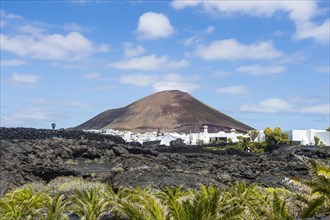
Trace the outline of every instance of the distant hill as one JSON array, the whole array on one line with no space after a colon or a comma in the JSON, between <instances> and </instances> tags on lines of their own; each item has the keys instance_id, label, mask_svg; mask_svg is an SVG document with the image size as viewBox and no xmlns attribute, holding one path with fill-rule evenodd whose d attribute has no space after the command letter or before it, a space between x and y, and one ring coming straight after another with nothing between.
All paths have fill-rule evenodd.
<instances>
[{"instance_id":1,"label":"distant hill","mask_svg":"<svg viewBox=\"0 0 330 220\"><path fill-rule=\"evenodd\" d=\"M162 132L183 132L187 133L192 132L198 132L204 125L208 125L210 132L227 131L233 128L239 131L245 132L253 128L218 111L208 106L187 93L176 90L169 90L167 91L158 92L143 98L127 106L121 108L108 110L99 114L82 124L76 127L76 129L101 129L110 128L120 130L143 131L157 131L158 129Z\"/></svg>"}]
</instances>

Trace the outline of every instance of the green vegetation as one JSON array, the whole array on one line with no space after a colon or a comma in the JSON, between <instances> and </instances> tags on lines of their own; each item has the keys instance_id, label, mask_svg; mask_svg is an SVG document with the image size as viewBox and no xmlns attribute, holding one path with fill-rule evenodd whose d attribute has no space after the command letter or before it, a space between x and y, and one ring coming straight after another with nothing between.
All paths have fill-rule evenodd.
<instances>
[{"instance_id":1,"label":"green vegetation","mask_svg":"<svg viewBox=\"0 0 330 220\"><path fill-rule=\"evenodd\" d=\"M251 140L249 138L241 137L243 136L239 136L237 137L239 141L238 142L237 144L240 146L241 146L241 148L245 150L249 148Z\"/></svg>"},{"instance_id":2,"label":"green vegetation","mask_svg":"<svg viewBox=\"0 0 330 220\"><path fill-rule=\"evenodd\" d=\"M330 126L325 130L328 131L330 132Z\"/></svg>"},{"instance_id":3,"label":"green vegetation","mask_svg":"<svg viewBox=\"0 0 330 220\"><path fill-rule=\"evenodd\" d=\"M248 133L248 134L251 139L251 141L255 141L259 136L259 131L257 130L250 130Z\"/></svg>"},{"instance_id":4,"label":"green vegetation","mask_svg":"<svg viewBox=\"0 0 330 220\"><path fill-rule=\"evenodd\" d=\"M201 139L198 139L196 142L197 145L203 145L204 143L205 142Z\"/></svg>"},{"instance_id":5,"label":"green vegetation","mask_svg":"<svg viewBox=\"0 0 330 220\"><path fill-rule=\"evenodd\" d=\"M306 180L298 178L291 178L291 181L288 182L296 187L291 187L295 193L295 197L298 202L296 203L300 208L299 214L301 218L313 217L317 213L322 213L325 215L330 215L330 167L322 163L311 160L308 161L310 176L313 178L310 180Z\"/></svg>"},{"instance_id":6,"label":"green vegetation","mask_svg":"<svg viewBox=\"0 0 330 220\"><path fill-rule=\"evenodd\" d=\"M272 129L268 127L264 129L264 133L266 137L265 136L267 145L274 145L289 144L290 142L286 133L282 132L281 128L277 127L272 130Z\"/></svg>"},{"instance_id":7,"label":"green vegetation","mask_svg":"<svg viewBox=\"0 0 330 220\"><path fill-rule=\"evenodd\" d=\"M265 138L265 142L260 142L260 138L259 131L255 130L251 130L246 134L248 134L250 138L245 138L242 136L238 136L238 142L237 142L233 145L229 145L222 148L223 149L238 149L248 151L255 153L263 153L267 147L267 146L278 145L286 145L290 143L288 136L285 132L282 132L281 128L277 127L272 130L272 129L268 127L264 129ZM257 138L258 142L254 142ZM320 145L321 147L321 142Z\"/></svg>"},{"instance_id":8,"label":"green vegetation","mask_svg":"<svg viewBox=\"0 0 330 220\"><path fill-rule=\"evenodd\" d=\"M138 188L126 188L122 187L115 191L109 186L105 184L86 181L80 178L70 177L61 177L53 180L46 185L41 183L34 183L13 190L0 199L0 219L67 219L68 213L75 213L83 219L93 220L99 219L104 214L111 212L116 218L125 217L129 219L149 220L178 220L251 219L272 219L285 220L310 217L317 215L330 215L330 167L322 163L311 160L307 162L310 168L311 180L304 180L297 178L291 178L288 182L289 190L282 188L264 188L256 184L249 185L244 182L236 182L224 188L200 185L199 189L190 189L186 190L181 187L167 187L161 190L149 187L144 189Z\"/></svg>"},{"instance_id":9,"label":"green vegetation","mask_svg":"<svg viewBox=\"0 0 330 220\"><path fill-rule=\"evenodd\" d=\"M320 138L316 136L314 136L314 141L316 146L319 146L320 142Z\"/></svg>"},{"instance_id":10,"label":"green vegetation","mask_svg":"<svg viewBox=\"0 0 330 220\"><path fill-rule=\"evenodd\" d=\"M239 141L234 144L229 145L225 145L227 146L221 148L221 150L232 149L237 149L246 151L249 150L250 152L257 153L264 153L266 148L267 144L263 142L251 142L249 138L245 138L241 136L238 137ZM210 149L209 147L208 149Z\"/></svg>"},{"instance_id":11,"label":"green vegetation","mask_svg":"<svg viewBox=\"0 0 330 220\"><path fill-rule=\"evenodd\" d=\"M326 145L321 141L319 137L315 136L314 137L314 141L316 146L323 147Z\"/></svg>"}]
</instances>

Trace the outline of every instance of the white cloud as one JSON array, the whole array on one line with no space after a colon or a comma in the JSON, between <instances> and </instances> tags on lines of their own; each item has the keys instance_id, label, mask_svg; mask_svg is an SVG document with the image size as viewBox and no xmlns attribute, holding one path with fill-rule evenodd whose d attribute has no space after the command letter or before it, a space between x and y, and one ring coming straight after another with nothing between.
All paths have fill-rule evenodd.
<instances>
[{"instance_id":1,"label":"white cloud","mask_svg":"<svg viewBox=\"0 0 330 220\"><path fill-rule=\"evenodd\" d=\"M330 21L329 19L320 24L319 25L311 22L305 22L297 25L297 31L295 35L295 38L299 40L308 38L312 38L316 41L322 43L329 44L330 38Z\"/></svg>"},{"instance_id":2,"label":"white cloud","mask_svg":"<svg viewBox=\"0 0 330 220\"><path fill-rule=\"evenodd\" d=\"M187 78L180 75L176 73L168 73L170 74L158 75L137 74L125 75L121 76L120 81L121 83L134 85L135 86L151 86L156 90L154 91L173 90L180 90L188 92L190 92L200 87L199 85L194 82L197 78L196 76L191 77Z\"/></svg>"},{"instance_id":3,"label":"white cloud","mask_svg":"<svg viewBox=\"0 0 330 220\"><path fill-rule=\"evenodd\" d=\"M10 81L11 83L18 84L24 84L31 85L36 84L40 81L40 77L36 75L27 74L23 74L13 73L11 76Z\"/></svg>"},{"instance_id":4,"label":"white cloud","mask_svg":"<svg viewBox=\"0 0 330 220\"><path fill-rule=\"evenodd\" d=\"M286 33L286 32L280 30L276 30L275 32L274 30L273 36L277 37L281 37L287 34Z\"/></svg>"},{"instance_id":5,"label":"white cloud","mask_svg":"<svg viewBox=\"0 0 330 220\"><path fill-rule=\"evenodd\" d=\"M57 106L58 102L56 100L56 102L46 98L35 98L37 99L33 99L29 101L30 104L45 105L54 105L56 104Z\"/></svg>"},{"instance_id":6,"label":"white cloud","mask_svg":"<svg viewBox=\"0 0 330 220\"><path fill-rule=\"evenodd\" d=\"M168 74L167 74L163 76L163 80L168 81L183 81L185 80L184 77L176 73L170 73ZM189 78L192 79L194 78Z\"/></svg>"},{"instance_id":7,"label":"white cloud","mask_svg":"<svg viewBox=\"0 0 330 220\"><path fill-rule=\"evenodd\" d=\"M214 26L210 25L212 26L208 26L205 30L204 29L205 33L210 34L214 32L215 30Z\"/></svg>"},{"instance_id":8,"label":"white cloud","mask_svg":"<svg viewBox=\"0 0 330 220\"><path fill-rule=\"evenodd\" d=\"M74 23L68 23L64 25L63 28L65 31L76 32L90 32L91 30L90 28Z\"/></svg>"},{"instance_id":9,"label":"white cloud","mask_svg":"<svg viewBox=\"0 0 330 220\"><path fill-rule=\"evenodd\" d=\"M4 66L2 67L9 66L15 66L26 65L29 63L25 60L19 59L6 59L4 60L0 60L0 66Z\"/></svg>"},{"instance_id":10,"label":"white cloud","mask_svg":"<svg viewBox=\"0 0 330 220\"><path fill-rule=\"evenodd\" d=\"M214 26L211 25L202 30L197 32L192 36L186 39L181 41L185 46L190 46L194 45L195 46L199 44L203 41L204 37L205 36L214 33L215 29Z\"/></svg>"},{"instance_id":11,"label":"white cloud","mask_svg":"<svg viewBox=\"0 0 330 220\"><path fill-rule=\"evenodd\" d=\"M109 46L105 44L96 44L77 31L86 31L86 28L73 23L64 25L64 27L57 25L36 21L29 21L19 16L9 14L1 9L1 23L4 19L5 24L11 21L9 31L13 30L17 32L8 34L4 32L0 34L1 51L6 51L21 57L49 60L76 60L88 57L93 53L106 52L109 50ZM67 30L75 30L66 34L50 33L51 29L59 29L59 28Z\"/></svg>"},{"instance_id":12,"label":"white cloud","mask_svg":"<svg viewBox=\"0 0 330 220\"><path fill-rule=\"evenodd\" d=\"M299 113L303 114L326 115L330 115L330 106L328 102L327 104L321 103L316 103L315 100L309 100L308 98L298 97L294 97L292 98L283 99L277 98L269 98L262 101L256 104L250 104L242 105L240 108L241 111L249 112L270 113L274 114L277 113Z\"/></svg>"},{"instance_id":13,"label":"white cloud","mask_svg":"<svg viewBox=\"0 0 330 220\"><path fill-rule=\"evenodd\" d=\"M124 48L124 53L126 57L133 57L143 54L145 52L145 48L143 46L139 45L138 45L134 47L132 43L125 43Z\"/></svg>"},{"instance_id":14,"label":"white cloud","mask_svg":"<svg viewBox=\"0 0 330 220\"><path fill-rule=\"evenodd\" d=\"M25 24L20 26L19 25L18 31L22 33L30 34L35 36L40 35L46 32L46 30L44 28L36 26L37 25Z\"/></svg>"},{"instance_id":15,"label":"white cloud","mask_svg":"<svg viewBox=\"0 0 330 220\"><path fill-rule=\"evenodd\" d=\"M223 14L227 15L238 14L243 14L251 16L265 17L269 17L275 15L275 13L281 11L289 13L290 18L295 21L303 21L309 19L316 14L317 6L316 1L310 1L298 0L293 2L291 1L255 1L251 0L242 2L238 1L209 1L205 0L183 1L176 0L172 2L172 6L177 9L182 9L188 7L195 7L200 6L208 13L212 15L219 15Z\"/></svg>"},{"instance_id":16,"label":"white cloud","mask_svg":"<svg viewBox=\"0 0 330 220\"><path fill-rule=\"evenodd\" d=\"M330 104L321 104L317 105L311 106L306 106L302 108L295 110L299 113L310 114L321 114L328 115L329 117L330 111Z\"/></svg>"},{"instance_id":17,"label":"white cloud","mask_svg":"<svg viewBox=\"0 0 330 220\"><path fill-rule=\"evenodd\" d=\"M1 9L0 10L0 27L2 28L6 26L7 26L8 23L15 20L21 20L24 18L20 16L15 14L11 14Z\"/></svg>"},{"instance_id":18,"label":"white cloud","mask_svg":"<svg viewBox=\"0 0 330 220\"><path fill-rule=\"evenodd\" d=\"M11 114L5 114L1 116L1 126L14 127L21 126L28 127L32 126L34 127L39 124L43 122L49 122L49 127L51 122L70 118L68 116L60 112L55 111L51 110L47 110L38 108L26 108L15 112Z\"/></svg>"},{"instance_id":19,"label":"white cloud","mask_svg":"<svg viewBox=\"0 0 330 220\"><path fill-rule=\"evenodd\" d=\"M306 53L302 52L293 52L295 53L287 54L286 54L282 57L274 61L275 64L296 64L301 63L306 60L307 60L308 57Z\"/></svg>"},{"instance_id":20,"label":"white cloud","mask_svg":"<svg viewBox=\"0 0 330 220\"><path fill-rule=\"evenodd\" d=\"M89 0L67 0L70 1L72 3L77 4L84 5L89 2L91 1Z\"/></svg>"},{"instance_id":21,"label":"white cloud","mask_svg":"<svg viewBox=\"0 0 330 220\"><path fill-rule=\"evenodd\" d=\"M246 95L249 93L249 89L246 86L240 85L236 86L231 86L219 88L216 90L218 93L223 94L240 95Z\"/></svg>"},{"instance_id":22,"label":"white cloud","mask_svg":"<svg viewBox=\"0 0 330 220\"><path fill-rule=\"evenodd\" d=\"M42 34L34 35L21 35L9 36L2 34L0 36L1 46L2 44L1 50L7 51L12 53L21 57L29 57L37 59L62 60L75 60L88 57L93 53L100 52L105 52L109 50L107 45L96 45L81 34L77 32L71 32L66 35L56 34L52 34L46 35Z\"/></svg>"},{"instance_id":23,"label":"white cloud","mask_svg":"<svg viewBox=\"0 0 330 220\"><path fill-rule=\"evenodd\" d=\"M34 109L25 109L24 111L20 111L13 114L9 116L5 116L5 120L21 121L32 120L49 120L54 118L52 114L43 110L36 108L32 108Z\"/></svg>"},{"instance_id":24,"label":"white cloud","mask_svg":"<svg viewBox=\"0 0 330 220\"><path fill-rule=\"evenodd\" d=\"M198 84L191 82L176 82L166 81L162 81L154 84L153 87L156 91L173 90L180 90L186 92L191 92L194 90L195 90L200 87Z\"/></svg>"},{"instance_id":25,"label":"white cloud","mask_svg":"<svg viewBox=\"0 0 330 220\"><path fill-rule=\"evenodd\" d=\"M241 106L241 111L257 112L270 113L274 113L285 112L291 109L292 109L293 106L286 100L281 99L277 98L269 98L265 100L264 100L257 104L249 104Z\"/></svg>"},{"instance_id":26,"label":"white cloud","mask_svg":"<svg viewBox=\"0 0 330 220\"><path fill-rule=\"evenodd\" d=\"M161 13L147 12L142 15L139 19L137 30L138 36L142 39L151 39L166 38L170 36L174 33L174 29L171 24L170 21L167 16Z\"/></svg>"},{"instance_id":27,"label":"white cloud","mask_svg":"<svg viewBox=\"0 0 330 220\"><path fill-rule=\"evenodd\" d=\"M0 18L3 19L8 19L19 20L24 18L18 15L9 13L4 10L0 9Z\"/></svg>"},{"instance_id":28,"label":"white cloud","mask_svg":"<svg viewBox=\"0 0 330 220\"><path fill-rule=\"evenodd\" d=\"M254 65L251 65L247 66L242 66L237 68L236 71L236 72L245 73L252 75L265 75L278 74L283 72L286 71L286 67L277 65L275 66L266 66Z\"/></svg>"},{"instance_id":29,"label":"white cloud","mask_svg":"<svg viewBox=\"0 0 330 220\"><path fill-rule=\"evenodd\" d=\"M190 37L184 40L183 39L183 44L186 46L196 45L199 44L200 40L201 42L200 36L196 35L191 37Z\"/></svg>"},{"instance_id":30,"label":"white cloud","mask_svg":"<svg viewBox=\"0 0 330 220\"><path fill-rule=\"evenodd\" d=\"M99 79L101 76L101 74L97 72L90 72L92 73L88 73L82 76L84 79Z\"/></svg>"},{"instance_id":31,"label":"white cloud","mask_svg":"<svg viewBox=\"0 0 330 220\"><path fill-rule=\"evenodd\" d=\"M210 45L204 46L206 45L200 45L195 52L196 55L206 60L219 60L226 59L224 60L246 59L272 59L284 56L283 55L283 52L276 50L273 46L272 42L260 42L255 44L251 44L247 45L241 44L234 39L229 39L225 40L213 41Z\"/></svg>"},{"instance_id":32,"label":"white cloud","mask_svg":"<svg viewBox=\"0 0 330 220\"><path fill-rule=\"evenodd\" d=\"M321 66L317 68L316 69L317 72L326 73L330 73L330 66Z\"/></svg>"},{"instance_id":33,"label":"white cloud","mask_svg":"<svg viewBox=\"0 0 330 220\"><path fill-rule=\"evenodd\" d=\"M152 84L157 80L157 76L153 75L139 74L134 74L132 75L122 75L120 79L120 82L126 84L131 84L137 86L147 86Z\"/></svg>"},{"instance_id":34,"label":"white cloud","mask_svg":"<svg viewBox=\"0 0 330 220\"><path fill-rule=\"evenodd\" d=\"M136 57L130 59L122 60L112 63L109 64L109 67L120 69L129 70L133 69L138 70L160 70L166 68L180 68L185 67L189 65L188 61L184 60L171 60L166 56L157 57L157 55L153 54L152 55L148 55L144 56Z\"/></svg>"},{"instance_id":35,"label":"white cloud","mask_svg":"<svg viewBox=\"0 0 330 220\"><path fill-rule=\"evenodd\" d=\"M222 69L215 71L212 75L212 76L217 77L226 77L230 75L230 72L229 72L225 70L220 70Z\"/></svg>"},{"instance_id":36,"label":"white cloud","mask_svg":"<svg viewBox=\"0 0 330 220\"><path fill-rule=\"evenodd\" d=\"M260 17L266 17L275 16L277 12L282 12L287 13L289 17L295 24L297 30L295 36L298 39L313 38L317 41L324 42L329 42L329 20L324 21L323 23L319 25L312 22L312 18L318 14L319 10L317 5L317 1L306 1L302 0L292 1L225 1L213 1L203 0L185 1L176 0L172 2L172 6L176 9L182 9L188 7L196 7L201 6L205 12L213 16L229 16L235 14L241 14Z\"/></svg>"},{"instance_id":37,"label":"white cloud","mask_svg":"<svg viewBox=\"0 0 330 220\"><path fill-rule=\"evenodd\" d=\"M103 2L109 2L109 0L66 0L74 4L80 5L93 4L99 4Z\"/></svg>"},{"instance_id":38,"label":"white cloud","mask_svg":"<svg viewBox=\"0 0 330 220\"><path fill-rule=\"evenodd\" d=\"M89 108L92 106L88 103L87 103L75 100L63 100L65 99L59 100L53 100L46 98L36 98L38 99L33 99L29 101L30 104L37 105L41 105L42 107L49 106L63 106L68 107L81 108L86 109L84 108Z\"/></svg>"}]
</instances>

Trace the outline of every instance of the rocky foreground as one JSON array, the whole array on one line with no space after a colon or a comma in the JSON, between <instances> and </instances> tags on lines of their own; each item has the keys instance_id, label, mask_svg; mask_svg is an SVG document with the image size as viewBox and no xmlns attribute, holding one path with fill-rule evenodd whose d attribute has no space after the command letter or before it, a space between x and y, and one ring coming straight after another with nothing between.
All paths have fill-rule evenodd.
<instances>
[{"instance_id":1,"label":"rocky foreground","mask_svg":"<svg viewBox=\"0 0 330 220\"><path fill-rule=\"evenodd\" d=\"M284 179L293 176L308 178L308 169L305 162L308 158L320 159L329 162L330 154L330 147L321 148L312 146L304 147L284 147L270 153L258 154L248 153L233 149L217 151L207 151L200 147L159 148L151 149L128 145L122 139L118 137L87 133L80 131L73 131L61 130L57 131L22 128L0 128L0 196L12 188L34 181L49 181L59 176L80 176L84 178L106 182L115 188L121 186L138 186L143 187L150 185L157 187L172 186L196 187L200 183L208 185L215 185L222 186L237 180L244 180L248 182L256 182L263 186L285 186Z\"/></svg>"}]
</instances>

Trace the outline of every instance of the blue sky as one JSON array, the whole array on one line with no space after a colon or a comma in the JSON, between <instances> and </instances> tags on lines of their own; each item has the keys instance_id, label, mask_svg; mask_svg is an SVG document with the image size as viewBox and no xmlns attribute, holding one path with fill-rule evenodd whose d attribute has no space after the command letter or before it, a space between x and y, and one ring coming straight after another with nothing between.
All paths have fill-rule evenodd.
<instances>
[{"instance_id":1,"label":"blue sky","mask_svg":"<svg viewBox=\"0 0 330 220\"><path fill-rule=\"evenodd\" d=\"M105 110L121 107L157 91L176 89L186 91L203 102L257 129L278 126L285 130L296 129L326 129L329 125L330 111L329 98L330 77L329 70L329 1L131 1L106 1L102 0L88 1L83 0L65 1L16 1L2 0L1 5L1 126L12 127L22 126L27 127L50 128L51 122L56 122L58 127L68 128L78 125Z\"/></svg>"}]
</instances>

